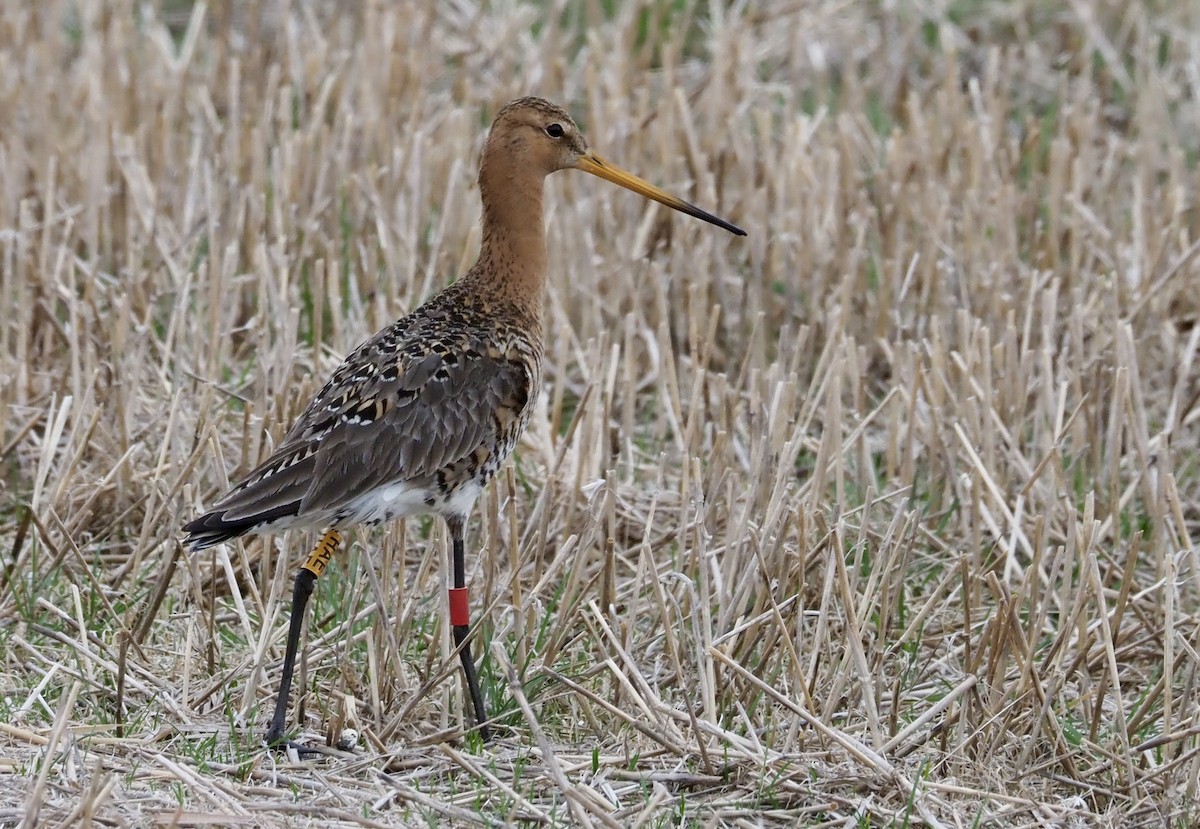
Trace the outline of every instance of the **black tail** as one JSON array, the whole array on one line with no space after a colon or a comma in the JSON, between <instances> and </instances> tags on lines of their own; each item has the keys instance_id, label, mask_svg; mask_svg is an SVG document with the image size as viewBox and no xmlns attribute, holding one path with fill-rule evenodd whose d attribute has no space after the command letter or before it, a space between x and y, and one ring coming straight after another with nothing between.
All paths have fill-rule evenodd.
<instances>
[{"instance_id":1,"label":"black tail","mask_svg":"<svg viewBox=\"0 0 1200 829\"><path fill-rule=\"evenodd\" d=\"M233 519L227 519L228 510L216 510L205 514L185 524L182 529L188 534L183 543L194 552L205 549L246 534L265 530L281 519L293 516L298 512L299 501L285 504L265 512Z\"/></svg>"}]
</instances>

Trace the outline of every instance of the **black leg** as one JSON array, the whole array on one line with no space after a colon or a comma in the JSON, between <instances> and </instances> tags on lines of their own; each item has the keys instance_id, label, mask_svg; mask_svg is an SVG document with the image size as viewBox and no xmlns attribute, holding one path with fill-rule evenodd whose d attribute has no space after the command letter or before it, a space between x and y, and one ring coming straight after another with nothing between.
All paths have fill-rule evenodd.
<instances>
[{"instance_id":1,"label":"black leg","mask_svg":"<svg viewBox=\"0 0 1200 829\"><path fill-rule=\"evenodd\" d=\"M446 519L452 542L453 580L454 586L450 594L451 623L454 641L459 653L464 676L474 711L475 722L481 738L486 742L490 740L491 732L487 722L487 714L470 651L469 632L469 604L466 587L465 564L464 523L462 518L457 517Z\"/></svg>"},{"instance_id":2,"label":"black leg","mask_svg":"<svg viewBox=\"0 0 1200 829\"><path fill-rule=\"evenodd\" d=\"M273 716L264 740L269 747L282 743L286 725L287 711L296 657L298 652L306 606L317 578L324 572L341 541L340 533L329 529L318 543L298 573L295 582L282 677Z\"/></svg>"},{"instance_id":3,"label":"black leg","mask_svg":"<svg viewBox=\"0 0 1200 829\"><path fill-rule=\"evenodd\" d=\"M289 629L282 676L273 717L265 737L265 742L269 745L275 745L283 739L290 692L306 606L317 577L307 569L301 569L297 574L294 588Z\"/></svg>"}]
</instances>

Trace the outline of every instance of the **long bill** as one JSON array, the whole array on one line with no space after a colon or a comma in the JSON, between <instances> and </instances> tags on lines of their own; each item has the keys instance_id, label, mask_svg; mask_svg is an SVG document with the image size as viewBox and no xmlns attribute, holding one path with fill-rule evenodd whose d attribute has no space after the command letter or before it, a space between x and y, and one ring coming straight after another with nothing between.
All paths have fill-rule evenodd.
<instances>
[{"instance_id":1,"label":"long bill","mask_svg":"<svg viewBox=\"0 0 1200 829\"><path fill-rule=\"evenodd\" d=\"M679 211L718 226L736 235L743 236L748 235L745 230L699 208L658 188L635 175L620 168L603 159L589 149L576 163L576 168L616 184Z\"/></svg>"}]
</instances>

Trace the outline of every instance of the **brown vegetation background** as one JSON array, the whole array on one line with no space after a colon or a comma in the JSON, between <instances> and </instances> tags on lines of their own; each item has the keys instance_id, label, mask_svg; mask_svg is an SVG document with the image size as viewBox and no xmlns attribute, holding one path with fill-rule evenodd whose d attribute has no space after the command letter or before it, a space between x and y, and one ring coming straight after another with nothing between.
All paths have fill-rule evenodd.
<instances>
[{"instance_id":1,"label":"brown vegetation background","mask_svg":"<svg viewBox=\"0 0 1200 829\"><path fill-rule=\"evenodd\" d=\"M50 2L0 6L0 826L800 825L809 826L1193 826L1197 818L1200 433L1199 6L1156 2L630 2ZM486 747L461 736L463 702L445 621L442 530L426 520L361 533L317 587L302 679L302 729L316 744L353 726L357 748L302 763L259 746L278 678L291 577L311 538L295 532L188 557L178 527L266 453L346 351L465 270L478 246L477 154L494 111L518 94L540 94L568 106L600 153L750 230L743 241L574 172L550 178L547 390L514 462L482 499L470 535L484 684L501 736Z\"/></svg>"}]
</instances>

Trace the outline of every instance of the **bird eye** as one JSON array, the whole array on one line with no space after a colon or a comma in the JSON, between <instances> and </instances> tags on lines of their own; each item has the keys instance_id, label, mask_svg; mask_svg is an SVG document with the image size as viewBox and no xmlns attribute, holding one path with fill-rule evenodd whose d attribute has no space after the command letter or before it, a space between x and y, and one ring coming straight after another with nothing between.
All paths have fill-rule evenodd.
<instances>
[{"instance_id":1,"label":"bird eye","mask_svg":"<svg viewBox=\"0 0 1200 829\"><path fill-rule=\"evenodd\" d=\"M564 136L564 129L559 123L551 123L544 129L547 135L553 138L560 138Z\"/></svg>"}]
</instances>

